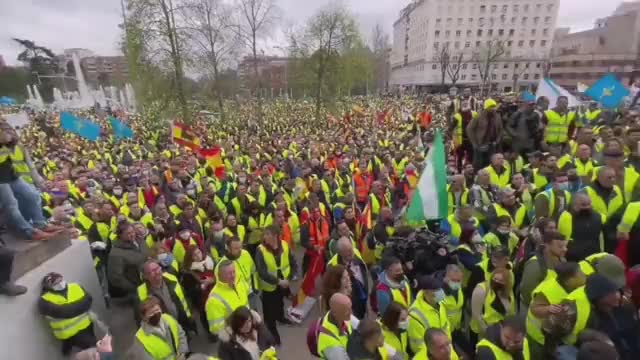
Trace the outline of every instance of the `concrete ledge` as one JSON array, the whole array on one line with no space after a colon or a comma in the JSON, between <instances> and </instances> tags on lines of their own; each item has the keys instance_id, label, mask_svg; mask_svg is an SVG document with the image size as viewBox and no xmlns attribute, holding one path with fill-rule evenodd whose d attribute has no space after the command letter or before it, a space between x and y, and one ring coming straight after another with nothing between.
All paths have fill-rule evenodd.
<instances>
[{"instance_id":1,"label":"concrete ledge","mask_svg":"<svg viewBox=\"0 0 640 360\"><path fill-rule=\"evenodd\" d=\"M16 251L13 266L12 278L17 279L46 261L56 256L67 248L71 246L71 240L67 238L54 239L47 241L25 241L9 237L6 243L8 247Z\"/></svg>"},{"instance_id":2,"label":"concrete ledge","mask_svg":"<svg viewBox=\"0 0 640 360\"><path fill-rule=\"evenodd\" d=\"M38 312L37 305L41 292L41 280L48 273L54 271L62 274L68 282L76 282L82 285L93 298L93 305L92 310L103 320L108 320L101 288L99 284L97 275L94 269L88 242L74 239L69 246L53 257L41 263L18 278L16 282L29 288L28 293L19 297L13 298L0 296L0 318L4 321L0 329L0 348L3 348L1 359L36 359L61 360L66 359L61 352L61 343L54 337L48 324ZM102 334L96 328L96 334L99 338Z\"/></svg>"}]
</instances>

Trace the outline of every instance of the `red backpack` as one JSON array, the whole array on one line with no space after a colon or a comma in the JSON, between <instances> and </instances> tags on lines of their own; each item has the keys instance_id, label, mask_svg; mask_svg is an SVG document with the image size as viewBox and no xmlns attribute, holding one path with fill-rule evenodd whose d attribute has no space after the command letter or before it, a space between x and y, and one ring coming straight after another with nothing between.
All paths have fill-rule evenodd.
<instances>
[{"instance_id":1,"label":"red backpack","mask_svg":"<svg viewBox=\"0 0 640 360\"><path fill-rule=\"evenodd\" d=\"M322 317L311 323L309 327L307 333L307 344L309 351L312 355L316 357L321 357L318 353L318 339L321 327Z\"/></svg>"}]
</instances>

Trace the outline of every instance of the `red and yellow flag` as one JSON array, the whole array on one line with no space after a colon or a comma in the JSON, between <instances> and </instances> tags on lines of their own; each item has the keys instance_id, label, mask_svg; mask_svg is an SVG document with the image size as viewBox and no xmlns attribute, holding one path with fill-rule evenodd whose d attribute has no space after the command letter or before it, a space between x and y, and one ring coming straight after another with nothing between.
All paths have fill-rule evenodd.
<instances>
[{"instance_id":1,"label":"red and yellow flag","mask_svg":"<svg viewBox=\"0 0 640 360\"><path fill-rule=\"evenodd\" d=\"M194 151L198 151L201 147L201 142L200 138L196 135L194 131L184 124L178 123L174 123L172 129L172 140L176 143L186 147Z\"/></svg>"},{"instance_id":2,"label":"red and yellow flag","mask_svg":"<svg viewBox=\"0 0 640 360\"><path fill-rule=\"evenodd\" d=\"M208 166L215 171L215 175L221 180L225 175L225 168L224 163L222 157L222 149L219 147L215 147L210 149L201 149L200 154L204 157L206 161Z\"/></svg>"}]
</instances>

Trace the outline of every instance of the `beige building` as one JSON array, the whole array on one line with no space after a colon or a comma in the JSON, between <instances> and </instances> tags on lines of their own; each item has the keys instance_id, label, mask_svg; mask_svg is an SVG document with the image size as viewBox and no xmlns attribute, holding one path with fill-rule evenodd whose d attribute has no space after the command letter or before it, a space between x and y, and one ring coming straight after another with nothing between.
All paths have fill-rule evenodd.
<instances>
[{"instance_id":1,"label":"beige building","mask_svg":"<svg viewBox=\"0 0 640 360\"><path fill-rule=\"evenodd\" d=\"M490 71L490 80L495 89L502 91L512 91L515 82L516 90L537 84L544 71L551 49L560 0L413 0L401 12L394 24L393 35L393 46L390 61L391 69L390 86L425 88L438 87L442 82L442 62L438 61L440 50L447 47L454 56L463 55L456 86L479 86L481 79L478 61L472 61L473 55L485 51L488 44L498 42L504 44L504 54L492 64ZM452 80L450 76L445 76L445 84L451 84ZM455 62L454 71L459 66Z\"/></svg>"},{"instance_id":2,"label":"beige building","mask_svg":"<svg viewBox=\"0 0 640 360\"><path fill-rule=\"evenodd\" d=\"M604 18L597 19L593 28L585 31L570 33L570 28L561 28L557 29L554 36L551 62L550 77L559 85L569 89L576 89L578 82L591 85L608 73L613 73L627 85L632 75L632 71L637 68L640 57L640 2L622 3L612 15Z\"/></svg>"}]
</instances>

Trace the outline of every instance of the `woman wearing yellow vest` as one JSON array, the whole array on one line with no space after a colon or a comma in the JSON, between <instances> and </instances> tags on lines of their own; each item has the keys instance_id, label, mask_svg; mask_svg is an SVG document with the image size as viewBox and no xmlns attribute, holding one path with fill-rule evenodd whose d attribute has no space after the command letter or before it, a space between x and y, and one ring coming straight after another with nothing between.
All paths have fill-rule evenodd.
<instances>
[{"instance_id":1,"label":"woman wearing yellow vest","mask_svg":"<svg viewBox=\"0 0 640 360\"><path fill-rule=\"evenodd\" d=\"M423 276L419 281L418 286L420 290L417 295L416 299L409 310L409 322L408 333L410 349L414 353L418 353L424 346L424 335L425 331L431 328L438 328L443 330L450 336L451 331L447 315L446 309L441 303L446 296L443 287L442 281L431 276Z\"/></svg>"},{"instance_id":2,"label":"woman wearing yellow vest","mask_svg":"<svg viewBox=\"0 0 640 360\"><path fill-rule=\"evenodd\" d=\"M408 320L408 312L407 308L397 302L391 302L387 308L379 321L382 328L385 344L393 348L398 353L402 354L404 360L409 359L408 350L408 337L407 330L409 321Z\"/></svg>"},{"instance_id":3,"label":"woman wearing yellow vest","mask_svg":"<svg viewBox=\"0 0 640 360\"><path fill-rule=\"evenodd\" d=\"M470 327L472 331L471 337L473 342L479 336L485 337L487 328L500 322L508 316L515 314L516 310L515 298L513 291L513 276L511 271L505 268L496 268L491 274L490 279L477 285L472 295L471 304L472 317Z\"/></svg>"},{"instance_id":4,"label":"woman wearing yellow vest","mask_svg":"<svg viewBox=\"0 0 640 360\"><path fill-rule=\"evenodd\" d=\"M544 348L546 335L542 327L542 322L551 315L558 313L562 311L561 303L572 291L584 285L586 280L586 276L581 270L580 266L574 262L564 262L555 267L557 278L548 278L535 288L532 294L532 300L528 310L527 321L527 335L530 355L535 359L552 358L555 354L545 354Z\"/></svg>"},{"instance_id":5,"label":"woman wearing yellow vest","mask_svg":"<svg viewBox=\"0 0 640 360\"><path fill-rule=\"evenodd\" d=\"M140 315L142 319L141 325L135 336L135 340L130 351L132 358L160 360L184 358L189 352L189 347L186 334L178 322L174 318L167 314L163 314L161 309L160 302L157 298L150 296L142 305L140 309Z\"/></svg>"},{"instance_id":6,"label":"woman wearing yellow vest","mask_svg":"<svg viewBox=\"0 0 640 360\"><path fill-rule=\"evenodd\" d=\"M378 322L368 319L360 320L357 330L350 335L347 344L347 354L350 359L366 359L389 360L400 360L404 359L404 355L398 352L392 347L386 344L382 328Z\"/></svg>"}]
</instances>

